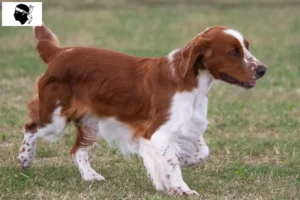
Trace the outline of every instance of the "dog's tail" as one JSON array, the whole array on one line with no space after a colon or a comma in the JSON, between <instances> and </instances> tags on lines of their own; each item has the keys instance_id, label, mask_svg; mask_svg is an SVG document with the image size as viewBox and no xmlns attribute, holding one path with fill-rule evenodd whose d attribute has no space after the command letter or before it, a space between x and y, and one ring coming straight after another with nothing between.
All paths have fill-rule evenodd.
<instances>
[{"instance_id":1,"label":"dog's tail","mask_svg":"<svg viewBox=\"0 0 300 200\"><path fill-rule=\"evenodd\" d=\"M43 24L42 26L33 26L33 30L36 40L37 38L37 43L36 48L42 60L47 64L51 62L51 61L57 54L60 50L58 43L57 37Z\"/></svg>"}]
</instances>

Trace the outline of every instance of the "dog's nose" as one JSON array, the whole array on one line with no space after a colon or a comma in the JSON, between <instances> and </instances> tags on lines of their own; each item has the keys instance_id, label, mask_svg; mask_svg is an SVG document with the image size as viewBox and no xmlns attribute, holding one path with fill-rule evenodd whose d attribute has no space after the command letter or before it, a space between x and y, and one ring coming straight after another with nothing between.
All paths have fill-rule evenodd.
<instances>
[{"instance_id":1,"label":"dog's nose","mask_svg":"<svg viewBox=\"0 0 300 200\"><path fill-rule=\"evenodd\" d=\"M265 66L261 65L257 67L255 71L256 71L257 76L260 78L263 76L265 75L263 74L265 74L267 70Z\"/></svg>"}]
</instances>

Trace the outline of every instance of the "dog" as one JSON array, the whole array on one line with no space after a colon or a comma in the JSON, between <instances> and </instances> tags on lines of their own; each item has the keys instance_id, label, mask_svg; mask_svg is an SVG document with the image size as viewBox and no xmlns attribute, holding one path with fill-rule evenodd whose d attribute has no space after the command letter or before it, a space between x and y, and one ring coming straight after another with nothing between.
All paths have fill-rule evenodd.
<instances>
[{"instance_id":1,"label":"dog","mask_svg":"<svg viewBox=\"0 0 300 200\"><path fill-rule=\"evenodd\" d=\"M203 138L208 124L207 117L208 101L207 94L213 83L218 80L247 89L254 88L257 79L261 78L266 72L266 67L249 52L249 43L238 31L222 26L214 26L209 28L197 35L184 47L173 51L166 56L155 58L138 57L104 49L84 47L59 47L57 37L43 24L32 28L37 42L36 48L41 58L48 66L46 72L36 80L36 94L28 105L30 120L24 127L24 141L19 153L19 160L22 168L29 168L33 163L36 147L36 141L39 137L49 141L55 141L62 135L66 125L73 122L77 129L77 137L71 152L81 175L84 180L104 180L104 177L99 174L91 167L88 157L88 147L95 141L98 136L119 147L121 152L125 154L137 154L142 158L148 174L157 190L166 192L171 195L199 195L196 191L190 189L182 178L181 167L197 165L203 162L209 156L209 150Z\"/></svg>"}]
</instances>

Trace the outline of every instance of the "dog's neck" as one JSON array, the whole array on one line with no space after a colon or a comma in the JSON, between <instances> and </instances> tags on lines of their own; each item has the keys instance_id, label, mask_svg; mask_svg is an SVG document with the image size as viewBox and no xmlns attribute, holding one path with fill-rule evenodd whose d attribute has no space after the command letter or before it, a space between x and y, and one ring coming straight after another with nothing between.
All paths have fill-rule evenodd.
<instances>
[{"instance_id":1,"label":"dog's neck","mask_svg":"<svg viewBox=\"0 0 300 200\"><path fill-rule=\"evenodd\" d=\"M208 92L213 84L214 80L214 77L208 72L210 71L204 70L199 70L198 79L198 92L203 94L207 95Z\"/></svg>"}]
</instances>

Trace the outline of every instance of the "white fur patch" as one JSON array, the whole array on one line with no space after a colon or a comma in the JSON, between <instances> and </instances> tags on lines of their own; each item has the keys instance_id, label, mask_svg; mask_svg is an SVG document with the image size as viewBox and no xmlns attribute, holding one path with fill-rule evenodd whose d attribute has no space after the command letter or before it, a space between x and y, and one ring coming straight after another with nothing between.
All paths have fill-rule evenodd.
<instances>
[{"instance_id":1,"label":"white fur patch","mask_svg":"<svg viewBox=\"0 0 300 200\"><path fill-rule=\"evenodd\" d=\"M134 141L132 140L132 136L133 132L131 128L125 124L116 120L115 118L112 117L108 118L99 120L99 125L98 136L102 137L103 138L111 145L117 147L119 147L120 151L124 154L128 154L137 153L139 146L139 145L138 141Z\"/></svg>"},{"instance_id":2,"label":"white fur patch","mask_svg":"<svg viewBox=\"0 0 300 200\"><path fill-rule=\"evenodd\" d=\"M257 65L261 63L249 52L249 51L246 47L244 41L244 36L243 38L242 34L235 30L229 29L228 29L224 31L225 33L230 35L236 38L240 43L243 49L244 53L244 59L245 63L253 63ZM252 70L252 67L250 70L254 71L254 67Z\"/></svg>"},{"instance_id":3,"label":"white fur patch","mask_svg":"<svg viewBox=\"0 0 300 200\"><path fill-rule=\"evenodd\" d=\"M243 48L245 48L244 39L241 33L235 30L229 29L225 30L224 32L233 36L237 39L238 39L238 40Z\"/></svg>"},{"instance_id":4,"label":"white fur patch","mask_svg":"<svg viewBox=\"0 0 300 200\"><path fill-rule=\"evenodd\" d=\"M170 119L168 123L172 124L170 126L173 132L180 132L181 136L182 135L190 134L186 132L186 129L189 129L191 126L190 122L194 120L198 127L197 128L199 131L199 126L204 124L207 125L206 114L207 116L207 99L206 95L208 91L211 87L214 79L210 73L206 71L200 71L198 79L198 88L197 88L190 92L186 92L176 93L173 98L172 105L170 112Z\"/></svg>"},{"instance_id":5,"label":"white fur patch","mask_svg":"<svg viewBox=\"0 0 300 200\"><path fill-rule=\"evenodd\" d=\"M178 52L180 49L176 49L174 50L167 55L169 56L167 56L171 72L172 75L174 76L175 75L175 71L173 63L172 65L174 58L174 54Z\"/></svg>"},{"instance_id":6,"label":"white fur patch","mask_svg":"<svg viewBox=\"0 0 300 200\"><path fill-rule=\"evenodd\" d=\"M140 141L139 155L143 158L144 164L147 169L148 176L152 179L153 184L158 191L164 191L165 187L165 181L161 181L166 179L166 177L161 176L165 174L163 165L165 164L161 158L156 155L159 154L159 150L157 150L150 140L148 140L141 138Z\"/></svg>"},{"instance_id":7,"label":"white fur patch","mask_svg":"<svg viewBox=\"0 0 300 200\"><path fill-rule=\"evenodd\" d=\"M36 137L38 138L42 138L45 140L53 142L58 140L57 139L63 134L64 129L66 125L66 118L63 116L61 116L61 107L59 107L55 109L53 113L51 123L40 129L39 128L37 134L36 132Z\"/></svg>"}]
</instances>

